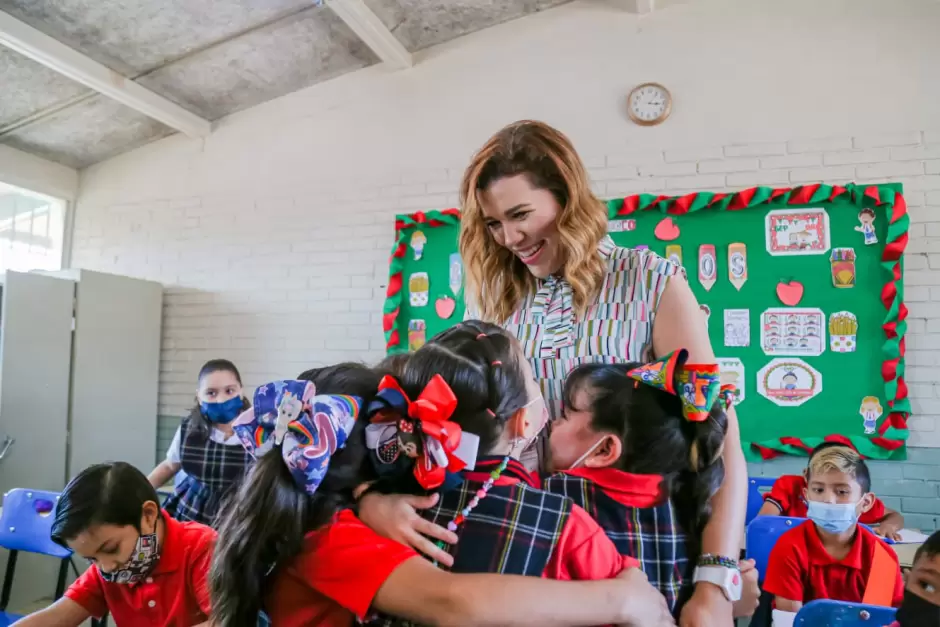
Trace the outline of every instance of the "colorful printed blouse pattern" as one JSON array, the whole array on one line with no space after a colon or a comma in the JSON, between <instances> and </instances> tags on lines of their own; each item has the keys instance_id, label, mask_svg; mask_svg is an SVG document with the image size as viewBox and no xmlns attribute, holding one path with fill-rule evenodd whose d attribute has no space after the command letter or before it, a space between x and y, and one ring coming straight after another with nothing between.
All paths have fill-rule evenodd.
<instances>
[{"instance_id":1,"label":"colorful printed blouse pattern","mask_svg":"<svg viewBox=\"0 0 940 627\"><path fill-rule=\"evenodd\" d=\"M502 326L519 339L538 379L552 419L560 415L563 383L568 372L577 366L586 363L646 362L652 357L652 330L655 313L669 277L684 272L680 266L646 249L629 249L616 246L609 237L604 237L597 249L607 263L607 273L596 302L590 306L582 318L574 312L572 286L563 278L553 276L539 282L536 292L528 296L520 308ZM468 318L474 317L468 306Z\"/></svg>"}]
</instances>

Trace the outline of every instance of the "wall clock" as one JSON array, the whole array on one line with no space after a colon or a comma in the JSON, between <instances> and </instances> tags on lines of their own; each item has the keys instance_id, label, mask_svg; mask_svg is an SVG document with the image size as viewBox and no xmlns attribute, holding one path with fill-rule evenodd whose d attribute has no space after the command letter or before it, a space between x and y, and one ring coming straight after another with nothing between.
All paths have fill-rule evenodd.
<instances>
[{"instance_id":1,"label":"wall clock","mask_svg":"<svg viewBox=\"0 0 940 627\"><path fill-rule=\"evenodd\" d=\"M671 113L672 103L672 97L668 89L657 83L646 83L636 86L630 93L627 100L629 118L635 123L644 126L651 126L659 124L666 120Z\"/></svg>"}]
</instances>

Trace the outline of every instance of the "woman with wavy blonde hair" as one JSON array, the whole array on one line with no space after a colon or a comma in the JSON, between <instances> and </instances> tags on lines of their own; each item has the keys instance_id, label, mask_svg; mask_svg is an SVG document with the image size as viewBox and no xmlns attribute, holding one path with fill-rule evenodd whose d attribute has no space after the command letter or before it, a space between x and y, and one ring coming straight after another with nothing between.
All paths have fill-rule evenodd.
<instances>
[{"instance_id":1,"label":"woman with wavy blonde hair","mask_svg":"<svg viewBox=\"0 0 940 627\"><path fill-rule=\"evenodd\" d=\"M502 129L484 144L465 171L460 191L462 214L459 248L465 268L467 316L498 324L517 337L533 367L553 419L564 418L561 402L565 375L575 367L587 363L647 362L681 348L688 349L691 363L716 363L698 304L681 267L649 251L617 247L607 234L607 206L593 194L586 168L566 135L541 122L521 120ZM724 455L726 475L702 538L703 562L697 572L695 594L682 610L682 627L732 625L732 605L727 596L735 594L721 577L734 578L735 570L724 565L737 563L746 504L746 471L735 412L730 409ZM530 467L545 466L544 440L523 459Z\"/></svg>"}]
</instances>

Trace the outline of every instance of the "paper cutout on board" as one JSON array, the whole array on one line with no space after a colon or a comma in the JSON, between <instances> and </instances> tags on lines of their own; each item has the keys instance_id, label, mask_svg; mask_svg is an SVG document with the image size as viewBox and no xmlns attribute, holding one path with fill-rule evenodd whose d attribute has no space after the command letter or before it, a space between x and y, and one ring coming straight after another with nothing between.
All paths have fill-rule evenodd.
<instances>
[{"instance_id":1,"label":"paper cutout on board","mask_svg":"<svg viewBox=\"0 0 940 627\"><path fill-rule=\"evenodd\" d=\"M449 319L453 314L456 308L456 303L454 299L448 296L440 296L435 303L435 310L440 319Z\"/></svg>"},{"instance_id":2,"label":"paper cutout on board","mask_svg":"<svg viewBox=\"0 0 940 627\"><path fill-rule=\"evenodd\" d=\"M749 347L750 339L749 309L726 309L724 312L724 345L727 347Z\"/></svg>"},{"instance_id":3,"label":"paper cutout on board","mask_svg":"<svg viewBox=\"0 0 940 627\"><path fill-rule=\"evenodd\" d=\"M770 308L761 313L761 349L768 355L805 356L817 356L823 353L825 349L825 314L818 308Z\"/></svg>"},{"instance_id":4,"label":"paper cutout on board","mask_svg":"<svg viewBox=\"0 0 940 627\"><path fill-rule=\"evenodd\" d=\"M767 252L772 255L809 255L824 254L830 250L830 231L828 213L823 209L804 208L806 209L782 209L768 212L765 217L765 239Z\"/></svg>"},{"instance_id":5,"label":"paper cutout on board","mask_svg":"<svg viewBox=\"0 0 940 627\"><path fill-rule=\"evenodd\" d=\"M408 327L408 348L409 352L414 352L421 348L426 342L426 324L424 320L418 319L409 320Z\"/></svg>"},{"instance_id":6,"label":"paper cutout on board","mask_svg":"<svg viewBox=\"0 0 940 627\"><path fill-rule=\"evenodd\" d=\"M414 252L414 259L419 260L422 258L425 245L427 241L427 238L423 232L417 229L412 235L410 239L410 245Z\"/></svg>"},{"instance_id":7,"label":"paper cutout on board","mask_svg":"<svg viewBox=\"0 0 940 627\"><path fill-rule=\"evenodd\" d=\"M875 217L875 213L873 209L869 208L863 208L858 215L860 226L855 227L855 231L863 233L865 245L873 245L878 243L876 232L874 225Z\"/></svg>"},{"instance_id":8,"label":"paper cutout on board","mask_svg":"<svg viewBox=\"0 0 940 627\"><path fill-rule=\"evenodd\" d=\"M829 323L829 331L830 349L834 352L842 353L853 352L856 350L858 325L857 318L853 313L846 311L841 311L830 314Z\"/></svg>"},{"instance_id":9,"label":"paper cutout on board","mask_svg":"<svg viewBox=\"0 0 940 627\"><path fill-rule=\"evenodd\" d=\"M458 295L462 287L463 277L463 269L462 260L459 253L452 253L449 258L449 287L454 296Z\"/></svg>"},{"instance_id":10,"label":"paper cutout on board","mask_svg":"<svg viewBox=\"0 0 940 627\"><path fill-rule=\"evenodd\" d=\"M672 241L676 239L680 236L680 228L675 224L671 218L667 217L660 221L655 228L654 235L657 239L664 241Z\"/></svg>"},{"instance_id":11,"label":"paper cutout on board","mask_svg":"<svg viewBox=\"0 0 940 627\"><path fill-rule=\"evenodd\" d=\"M867 396L862 399L859 412L863 419L864 433L870 435L876 433L877 427L877 422L883 413L883 408L877 396Z\"/></svg>"},{"instance_id":12,"label":"paper cutout on board","mask_svg":"<svg viewBox=\"0 0 940 627\"><path fill-rule=\"evenodd\" d=\"M757 381L758 393L777 405L783 407L797 407L821 393L823 388L822 375L806 362L797 358L777 358L769 362L758 372Z\"/></svg>"},{"instance_id":13,"label":"paper cutout on board","mask_svg":"<svg viewBox=\"0 0 940 627\"><path fill-rule=\"evenodd\" d=\"M795 281L791 281L787 283L778 283L776 290L777 296L783 304L792 307L798 305L803 296L804 288L801 282Z\"/></svg>"},{"instance_id":14,"label":"paper cutout on board","mask_svg":"<svg viewBox=\"0 0 940 627\"><path fill-rule=\"evenodd\" d=\"M834 287L839 288L850 288L855 286L856 282L856 257L854 249L842 247L840 248L833 248L830 257L832 280Z\"/></svg>"},{"instance_id":15,"label":"paper cutout on board","mask_svg":"<svg viewBox=\"0 0 940 627\"><path fill-rule=\"evenodd\" d=\"M415 272L410 275L409 280L409 302L412 307L419 307L426 306L429 302L429 278L427 272Z\"/></svg>"},{"instance_id":16,"label":"paper cutout on board","mask_svg":"<svg viewBox=\"0 0 940 627\"><path fill-rule=\"evenodd\" d=\"M728 385L732 387L732 392L734 400L732 404L737 405L744 401L746 397L745 382L746 382L745 369L743 362L737 358L717 358L720 372L720 382L722 386Z\"/></svg>"},{"instance_id":17,"label":"paper cutout on board","mask_svg":"<svg viewBox=\"0 0 940 627\"><path fill-rule=\"evenodd\" d=\"M611 233L627 232L634 231L636 227L636 222L634 219L616 220L617 219L608 221L608 232Z\"/></svg>"},{"instance_id":18,"label":"paper cutout on board","mask_svg":"<svg viewBox=\"0 0 940 627\"><path fill-rule=\"evenodd\" d=\"M703 244L699 247L698 258L698 280L706 291L710 291L717 279L717 264L716 249L714 245Z\"/></svg>"},{"instance_id":19,"label":"paper cutout on board","mask_svg":"<svg viewBox=\"0 0 940 627\"><path fill-rule=\"evenodd\" d=\"M698 306L702 312L704 316L706 330L708 330L708 326L711 313L710 307L706 304L703 303Z\"/></svg>"},{"instance_id":20,"label":"paper cutout on board","mask_svg":"<svg viewBox=\"0 0 940 627\"><path fill-rule=\"evenodd\" d=\"M667 245L665 250L665 254L666 258L674 263L679 266L682 266L682 251L681 246L676 244L677 245Z\"/></svg>"},{"instance_id":21,"label":"paper cutout on board","mask_svg":"<svg viewBox=\"0 0 940 627\"><path fill-rule=\"evenodd\" d=\"M736 289L740 291L748 277L747 258L747 254L746 245L742 243L731 243L728 248L728 264L729 280Z\"/></svg>"}]
</instances>

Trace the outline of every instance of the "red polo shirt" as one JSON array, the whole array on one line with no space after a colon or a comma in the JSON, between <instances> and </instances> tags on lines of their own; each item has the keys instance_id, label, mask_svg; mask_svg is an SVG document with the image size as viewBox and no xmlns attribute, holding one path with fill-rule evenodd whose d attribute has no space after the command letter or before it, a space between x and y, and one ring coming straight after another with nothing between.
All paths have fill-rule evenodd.
<instances>
[{"instance_id":1,"label":"red polo shirt","mask_svg":"<svg viewBox=\"0 0 940 627\"><path fill-rule=\"evenodd\" d=\"M338 513L332 523L306 535L303 550L278 576L270 593L265 599L265 608L273 624L279 627L301 627L313 625L320 627L350 627L355 616L363 620L369 612L375 596L388 577L405 561L418 556L412 549L380 536L367 527L348 509Z\"/></svg>"},{"instance_id":2,"label":"red polo shirt","mask_svg":"<svg viewBox=\"0 0 940 627\"><path fill-rule=\"evenodd\" d=\"M188 627L207 621L210 610L209 594L207 578L216 534L211 528L195 522L178 522L163 511L164 534L159 561L150 576L138 584L118 584L104 581L97 565L92 565L66 591L65 596L80 605L94 617L99 618L109 611L116 625L144 625L166 627Z\"/></svg>"},{"instance_id":3,"label":"red polo shirt","mask_svg":"<svg viewBox=\"0 0 940 627\"><path fill-rule=\"evenodd\" d=\"M774 483L770 492L766 493L763 497L765 501L775 504L781 511L781 516L807 518L807 505L804 494L807 484L806 479L799 475L785 475L778 478ZM869 525L875 525L885 518L886 514L884 503L876 497L873 506L859 518L859 522Z\"/></svg>"},{"instance_id":4,"label":"red polo shirt","mask_svg":"<svg viewBox=\"0 0 940 627\"><path fill-rule=\"evenodd\" d=\"M881 543L895 562L897 572L892 599L893 606L898 607L903 599L904 584L896 555L883 541L866 529L858 527L849 552L843 560L836 560L825 550L813 521L807 521L797 527L786 532L778 540L771 552L763 588L767 592L785 599L807 603L818 598L859 603L863 599L876 544Z\"/></svg>"}]
</instances>

